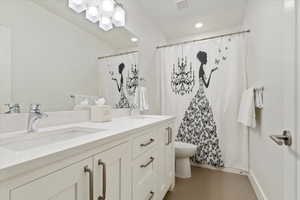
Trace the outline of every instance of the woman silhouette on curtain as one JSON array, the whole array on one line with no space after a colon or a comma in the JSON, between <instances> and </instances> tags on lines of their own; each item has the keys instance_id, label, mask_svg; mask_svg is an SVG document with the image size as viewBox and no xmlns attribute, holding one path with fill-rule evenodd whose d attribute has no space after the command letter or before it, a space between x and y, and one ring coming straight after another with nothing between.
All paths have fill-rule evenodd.
<instances>
[{"instance_id":1,"label":"woman silhouette on curtain","mask_svg":"<svg viewBox=\"0 0 300 200\"><path fill-rule=\"evenodd\" d=\"M116 108L129 108L130 106L129 102L125 94L124 89L124 84L123 71L125 68L125 64L123 63L121 63L118 68L118 71L120 75L120 85L117 79L113 77L112 80L114 80L116 82L118 91L119 91L120 95L120 99L118 103L117 105L116 103Z\"/></svg>"},{"instance_id":2,"label":"woman silhouette on curtain","mask_svg":"<svg viewBox=\"0 0 300 200\"><path fill-rule=\"evenodd\" d=\"M197 164L205 165L209 165L215 167L224 167L224 163L222 159L218 136L217 135L217 129L216 124L214 120L212 109L204 91L204 87L207 88L209 87L212 76L212 74L219 68L215 68L211 70L207 80L206 75L204 69L207 63L207 53L202 51L198 52L197 57L201 64L199 71L199 88L195 96L190 103L189 107L186 111L183 119L180 125L177 137L177 140L180 141L193 144L197 146L197 150L196 154L192 157L192 161Z\"/></svg>"}]
</instances>

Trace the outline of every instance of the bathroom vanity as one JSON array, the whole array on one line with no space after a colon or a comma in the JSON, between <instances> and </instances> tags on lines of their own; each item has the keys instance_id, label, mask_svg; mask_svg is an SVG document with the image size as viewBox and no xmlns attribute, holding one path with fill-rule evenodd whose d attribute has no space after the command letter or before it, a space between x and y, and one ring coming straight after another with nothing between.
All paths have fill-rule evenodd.
<instances>
[{"instance_id":1,"label":"bathroom vanity","mask_svg":"<svg viewBox=\"0 0 300 200\"><path fill-rule=\"evenodd\" d=\"M15 132L0 135L0 200L6 200L132 200L162 200L166 193L173 188L175 183L174 138L172 131L174 127L174 118L167 116L127 116L129 117L114 118L112 122L104 123L97 123L87 122L40 129L37 133Z\"/></svg>"}]
</instances>

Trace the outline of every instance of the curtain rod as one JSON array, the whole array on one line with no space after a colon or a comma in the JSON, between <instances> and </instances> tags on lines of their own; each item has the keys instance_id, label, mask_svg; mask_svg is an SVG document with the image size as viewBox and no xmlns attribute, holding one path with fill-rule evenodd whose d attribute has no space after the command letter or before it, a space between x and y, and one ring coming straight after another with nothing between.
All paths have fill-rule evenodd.
<instances>
[{"instance_id":1,"label":"curtain rod","mask_svg":"<svg viewBox=\"0 0 300 200\"><path fill-rule=\"evenodd\" d=\"M197 42L208 40L219 38L220 38L233 35L241 34L245 33L249 33L252 31L248 30L243 30L245 31L242 31L230 33L220 35L209 37L204 38L200 39L193 40L181 42L171 44L167 45L158 46L155 48L159 49L169 47L185 44Z\"/></svg>"},{"instance_id":2,"label":"curtain rod","mask_svg":"<svg viewBox=\"0 0 300 200\"><path fill-rule=\"evenodd\" d=\"M106 56L98 57L98 60L103 59L114 57L119 56L132 54L140 52L138 51L127 51L129 52L125 52L117 54L110 55Z\"/></svg>"}]
</instances>

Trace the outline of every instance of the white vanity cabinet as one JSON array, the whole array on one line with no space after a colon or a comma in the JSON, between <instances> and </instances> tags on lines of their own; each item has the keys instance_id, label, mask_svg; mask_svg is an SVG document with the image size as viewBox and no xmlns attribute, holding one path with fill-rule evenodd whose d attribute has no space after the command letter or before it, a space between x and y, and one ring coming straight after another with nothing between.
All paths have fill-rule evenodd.
<instances>
[{"instance_id":1,"label":"white vanity cabinet","mask_svg":"<svg viewBox=\"0 0 300 200\"><path fill-rule=\"evenodd\" d=\"M169 126L164 126L159 128L160 142L159 146L160 152L160 162L158 172L158 192L160 196L159 199L163 199L163 198L168 190L172 190L174 186L175 182L175 157L174 144L175 138L173 132L174 129L173 124L169 124Z\"/></svg>"},{"instance_id":2,"label":"white vanity cabinet","mask_svg":"<svg viewBox=\"0 0 300 200\"><path fill-rule=\"evenodd\" d=\"M0 199L3 200L163 200L168 190L172 189L175 183L174 138L172 134L173 121L169 120L168 121L130 132L125 135L113 140L106 140L104 144L101 139L86 150L76 149L77 153L54 162L48 163L47 165L29 170L24 173L19 173L7 179L0 179ZM34 166L38 163L33 162L28 165Z\"/></svg>"},{"instance_id":3,"label":"white vanity cabinet","mask_svg":"<svg viewBox=\"0 0 300 200\"><path fill-rule=\"evenodd\" d=\"M133 153L134 157L133 162L133 200L162 200L169 189L173 189L175 182L175 158L173 130L173 124L171 123L169 124L165 124L148 131L134 139L133 146Z\"/></svg>"},{"instance_id":4,"label":"white vanity cabinet","mask_svg":"<svg viewBox=\"0 0 300 200\"><path fill-rule=\"evenodd\" d=\"M92 170L93 166L92 163L93 159L87 159L60 170L44 176L23 185L18 186L15 188L11 188L9 196L8 195L9 200L80 200L88 200L90 193L90 182L92 174ZM2 200L6 199L1 197Z\"/></svg>"},{"instance_id":5,"label":"white vanity cabinet","mask_svg":"<svg viewBox=\"0 0 300 200\"><path fill-rule=\"evenodd\" d=\"M77 162L63 168L57 169L50 167L50 173L39 177L33 177L36 175L30 175L25 178L19 177L14 180L10 181L8 189L5 193L0 191L1 200L129 200L131 195L130 188L131 181L130 176L130 146L128 142L110 148L100 153L94 155L82 161ZM19 184L19 180L25 183ZM1 197L5 195L6 199Z\"/></svg>"}]
</instances>

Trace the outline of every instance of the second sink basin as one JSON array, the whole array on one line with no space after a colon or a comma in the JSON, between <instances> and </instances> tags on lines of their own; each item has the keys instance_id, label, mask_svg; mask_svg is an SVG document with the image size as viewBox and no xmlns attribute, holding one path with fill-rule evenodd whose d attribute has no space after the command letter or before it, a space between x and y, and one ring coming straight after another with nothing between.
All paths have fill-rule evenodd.
<instances>
[{"instance_id":1,"label":"second sink basin","mask_svg":"<svg viewBox=\"0 0 300 200\"><path fill-rule=\"evenodd\" d=\"M70 127L72 128L61 129L50 131L43 131L35 133L22 133L9 137L0 139L0 147L3 148L14 151L23 151L34 148L39 147L46 145L53 144L58 142L65 141L79 137L91 134L92 134L98 133L106 130L102 129L98 129L78 127Z\"/></svg>"},{"instance_id":2,"label":"second sink basin","mask_svg":"<svg viewBox=\"0 0 300 200\"><path fill-rule=\"evenodd\" d=\"M158 117L147 115L134 115L129 117L131 119L155 119Z\"/></svg>"}]
</instances>

